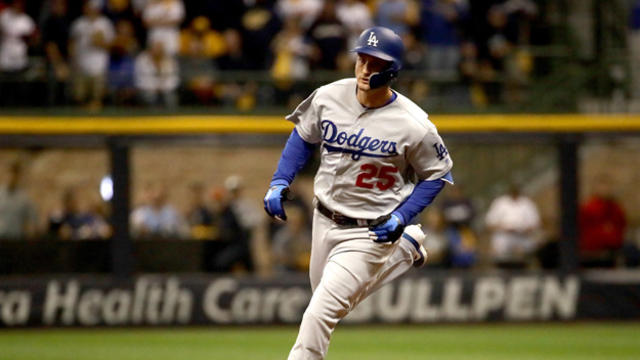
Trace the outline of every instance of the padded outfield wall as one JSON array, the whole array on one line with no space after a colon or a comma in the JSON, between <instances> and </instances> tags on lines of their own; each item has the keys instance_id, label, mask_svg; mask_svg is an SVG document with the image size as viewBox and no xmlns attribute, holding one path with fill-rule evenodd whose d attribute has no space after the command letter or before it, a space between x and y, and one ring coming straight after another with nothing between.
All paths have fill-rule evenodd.
<instances>
[{"instance_id":1,"label":"padded outfield wall","mask_svg":"<svg viewBox=\"0 0 640 360\"><path fill-rule=\"evenodd\" d=\"M305 276L285 276L269 279L246 277L187 275L140 276L125 280L99 276L73 276L0 278L0 327L13 328L35 326L134 326L201 325L258 325L298 323L311 296L309 284ZM640 320L640 272L616 271L595 271L572 274L531 272L511 273L460 273L434 272L408 275L384 287L356 307L346 319L345 323L358 324L376 322L421 324L455 322L524 322L594 320Z\"/></svg>"}]
</instances>

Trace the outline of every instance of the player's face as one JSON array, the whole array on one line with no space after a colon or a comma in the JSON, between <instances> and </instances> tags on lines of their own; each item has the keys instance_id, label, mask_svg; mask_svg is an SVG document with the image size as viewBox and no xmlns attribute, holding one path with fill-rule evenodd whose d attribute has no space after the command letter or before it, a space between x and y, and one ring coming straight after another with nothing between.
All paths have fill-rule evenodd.
<instances>
[{"instance_id":1,"label":"player's face","mask_svg":"<svg viewBox=\"0 0 640 360\"><path fill-rule=\"evenodd\" d=\"M361 53L357 53L357 59L355 69L355 74L357 81L358 89L364 91L370 90L369 82L369 78L372 74L380 72L385 70L389 66L389 62L375 57L373 56Z\"/></svg>"}]
</instances>

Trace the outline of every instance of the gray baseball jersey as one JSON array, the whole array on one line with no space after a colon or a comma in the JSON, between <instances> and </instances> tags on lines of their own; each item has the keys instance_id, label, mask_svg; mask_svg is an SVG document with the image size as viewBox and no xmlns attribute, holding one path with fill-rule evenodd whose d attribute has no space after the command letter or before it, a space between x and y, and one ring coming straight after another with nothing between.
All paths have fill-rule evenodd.
<instances>
[{"instance_id":1,"label":"gray baseball jersey","mask_svg":"<svg viewBox=\"0 0 640 360\"><path fill-rule=\"evenodd\" d=\"M366 108L359 103L356 96L356 78L348 78L331 83L317 89L285 118L294 123L301 138L310 143L320 143L322 148L321 163L314 181L315 196L327 207L352 218L371 219L391 212L405 199L409 196L418 180L434 180L442 177L449 172L453 164L435 126L430 122L426 113L409 99L398 93L392 102L377 108Z\"/></svg>"}]
</instances>

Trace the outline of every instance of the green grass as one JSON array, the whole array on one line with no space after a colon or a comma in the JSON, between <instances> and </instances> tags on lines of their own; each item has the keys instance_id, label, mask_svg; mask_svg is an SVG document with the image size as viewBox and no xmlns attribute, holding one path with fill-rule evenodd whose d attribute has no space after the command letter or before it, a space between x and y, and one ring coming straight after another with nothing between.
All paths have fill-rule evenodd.
<instances>
[{"instance_id":1,"label":"green grass","mask_svg":"<svg viewBox=\"0 0 640 360\"><path fill-rule=\"evenodd\" d=\"M640 323L573 323L575 324L491 325L384 326L357 327L341 326L335 331L327 360L391 360L436 359L440 360L461 359L564 359L640 359ZM293 327L225 328L145 329L61 329L9 330L0 331L0 360L218 360L258 360L285 359L296 335L297 329Z\"/></svg>"}]
</instances>

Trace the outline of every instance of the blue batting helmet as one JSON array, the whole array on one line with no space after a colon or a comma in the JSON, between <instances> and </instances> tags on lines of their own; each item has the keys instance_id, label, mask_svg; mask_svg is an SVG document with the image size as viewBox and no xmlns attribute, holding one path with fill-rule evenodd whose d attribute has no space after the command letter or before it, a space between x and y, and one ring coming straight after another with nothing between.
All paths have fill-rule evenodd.
<instances>
[{"instance_id":1,"label":"blue batting helmet","mask_svg":"<svg viewBox=\"0 0 640 360\"><path fill-rule=\"evenodd\" d=\"M382 72L373 74L369 80L370 88L380 87L388 84L397 77L399 71L402 67L402 61L404 50L404 46L401 38L393 31L385 27L375 26L363 31L359 37L356 46L351 52L367 54L390 62L389 68Z\"/></svg>"}]
</instances>

